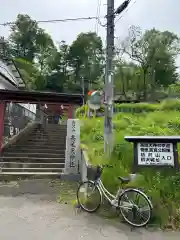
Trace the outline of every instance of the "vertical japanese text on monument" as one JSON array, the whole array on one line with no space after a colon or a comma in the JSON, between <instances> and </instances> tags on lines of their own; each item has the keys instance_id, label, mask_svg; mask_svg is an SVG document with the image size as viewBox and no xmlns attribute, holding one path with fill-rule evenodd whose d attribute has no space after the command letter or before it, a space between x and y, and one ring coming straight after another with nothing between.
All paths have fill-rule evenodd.
<instances>
[{"instance_id":1,"label":"vertical japanese text on monument","mask_svg":"<svg viewBox=\"0 0 180 240\"><path fill-rule=\"evenodd\" d=\"M138 165L169 165L174 166L174 159L173 144L171 143L138 143L137 149L138 151Z\"/></svg>"},{"instance_id":2,"label":"vertical japanese text on monument","mask_svg":"<svg viewBox=\"0 0 180 240\"><path fill-rule=\"evenodd\" d=\"M76 156L76 134L75 136L76 130L76 123L73 119L72 124L72 134L70 138L70 168L75 167L75 163L76 159L75 160Z\"/></svg>"}]
</instances>

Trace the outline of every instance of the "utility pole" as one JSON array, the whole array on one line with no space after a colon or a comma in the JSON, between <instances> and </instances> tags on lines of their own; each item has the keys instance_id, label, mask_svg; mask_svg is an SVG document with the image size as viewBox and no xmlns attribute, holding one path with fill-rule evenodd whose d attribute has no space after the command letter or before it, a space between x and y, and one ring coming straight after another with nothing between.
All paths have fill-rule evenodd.
<instances>
[{"instance_id":1,"label":"utility pole","mask_svg":"<svg viewBox=\"0 0 180 240\"><path fill-rule=\"evenodd\" d=\"M105 110L104 131L104 150L109 156L111 152L113 147L113 128L112 124L113 108L114 88L113 69L114 46L114 16L115 18L114 11L114 0L107 0L107 33L106 42L107 46L106 51L106 62L105 83Z\"/></svg>"},{"instance_id":2,"label":"utility pole","mask_svg":"<svg viewBox=\"0 0 180 240\"><path fill-rule=\"evenodd\" d=\"M85 103L85 99L84 98L85 94L85 90L84 77L82 75L81 80L82 80L81 83L82 88L83 100L83 106Z\"/></svg>"},{"instance_id":3,"label":"utility pole","mask_svg":"<svg viewBox=\"0 0 180 240\"><path fill-rule=\"evenodd\" d=\"M127 0L122 3L115 11L114 8L114 0L107 0L107 35L106 42L107 46L106 51L106 61L105 82L105 110L104 131L104 151L106 154L106 156L110 156L111 153L113 149L113 126L112 122L113 112L114 104L113 106L114 94L114 68L113 64L114 52L114 22L115 16L123 12L127 7L131 0Z\"/></svg>"}]
</instances>

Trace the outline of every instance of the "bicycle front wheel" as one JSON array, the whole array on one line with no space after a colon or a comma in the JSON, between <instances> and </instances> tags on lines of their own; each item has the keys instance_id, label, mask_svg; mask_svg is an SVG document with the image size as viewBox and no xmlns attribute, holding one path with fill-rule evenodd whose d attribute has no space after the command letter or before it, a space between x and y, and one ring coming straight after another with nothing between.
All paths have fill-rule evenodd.
<instances>
[{"instance_id":1,"label":"bicycle front wheel","mask_svg":"<svg viewBox=\"0 0 180 240\"><path fill-rule=\"evenodd\" d=\"M98 210L101 205L102 201L102 196L100 191L96 184L92 181L85 181L87 182L82 182L79 187L77 191L77 198L78 202L82 209L90 213L92 213Z\"/></svg>"},{"instance_id":2,"label":"bicycle front wheel","mask_svg":"<svg viewBox=\"0 0 180 240\"><path fill-rule=\"evenodd\" d=\"M131 225L135 227L142 227L146 225L149 221L151 217L152 213L152 205L150 201L146 195L141 191L137 189L126 189L119 198L119 203L118 203L120 211L121 214L125 221Z\"/></svg>"}]
</instances>

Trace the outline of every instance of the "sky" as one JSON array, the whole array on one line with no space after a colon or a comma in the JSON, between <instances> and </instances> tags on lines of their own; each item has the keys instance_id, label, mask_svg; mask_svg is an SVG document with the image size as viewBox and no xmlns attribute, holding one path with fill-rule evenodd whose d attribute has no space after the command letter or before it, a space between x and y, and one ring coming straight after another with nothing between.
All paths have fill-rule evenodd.
<instances>
[{"instance_id":1,"label":"sky","mask_svg":"<svg viewBox=\"0 0 180 240\"><path fill-rule=\"evenodd\" d=\"M20 0L5 0L7 1L0 0L4 2L1 7L0 23L14 21L18 13L27 14L36 20L45 20L69 18L84 17L97 16L98 1L101 3L100 12L99 16L106 16L107 0L52 0L48 1L40 0L32 0L28 1ZM180 4L180 0L132 0L128 11L123 13L121 19L116 23L115 30L115 36L121 39L127 36L128 28L132 25L140 26L143 30L150 29L154 27L161 30L167 30L180 33L180 29L179 25L180 21L180 13L179 15ZM43 28L50 34L55 42L58 42L64 39L67 43L71 43L77 36L81 32L96 31L102 38L105 42L106 29L96 24L96 20L90 20L86 21L81 21L61 23L48 23L39 25ZM4 36L7 37L9 33L9 27L0 26L0 36ZM115 0L115 7L118 7L124 0ZM105 19L103 17L101 21L104 25Z\"/></svg>"}]
</instances>

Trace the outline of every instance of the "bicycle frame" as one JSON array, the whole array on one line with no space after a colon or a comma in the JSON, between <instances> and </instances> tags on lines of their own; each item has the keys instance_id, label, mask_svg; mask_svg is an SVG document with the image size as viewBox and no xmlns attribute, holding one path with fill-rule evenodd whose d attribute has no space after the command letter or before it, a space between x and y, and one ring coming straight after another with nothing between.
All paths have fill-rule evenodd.
<instances>
[{"instance_id":1,"label":"bicycle frame","mask_svg":"<svg viewBox=\"0 0 180 240\"><path fill-rule=\"evenodd\" d=\"M103 198L109 202L112 207L118 211L126 222L135 227L141 227L146 225L149 221L152 215L152 209L153 207L151 201L147 195L141 190L137 188L133 187L129 187L125 183L132 179L125 180L119 176L120 184L116 194L111 194L101 181L102 168L98 167L94 180L88 180L88 178L84 181L81 182L78 188L77 193L77 197L78 203L81 208L87 212L91 213L95 212L100 208L103 203ZM138 223L138 222L134 221L137 216L143 216L142 221ZM129 214L127 213L131 213L134 219L129 218ZM92 200L93 205L91 209L90 200ZM82 195L82 199L80 198ZM84 199L83 197L84 194Z\"/></svg>"},{"instance_id":2,"label":"bicycle frame","mask_svg":"<svg viewBox=\"0 0 180 240\"><path fill-rule=\"evenodd\" d=\"M118 199L126 190L122 191L124 190L121 188L118 189L116 196L110 193L105 187L102 182L100 178L94 182L98 188L101 194L102 197L102 192L105 197L110 203L112 205L116 207L117 207L116 205L111 202L114 200L118 200ZM127 199L127 203L125 200L121 206L117 206L124 209L131 210L134 205L135 204L128 200ZM136 190L136 191L142 194L142 195L146 197L146 195L141 191L137 189ZM151 201L148 198L147 200L150 204L151 208L153 208Z\"/></svg>"},{"instance_id":3,"label":"bicycle frame","mask_svg":"<svg viewBox=\"0 0 180 240\"><path fill-rule=\"evenodd\" d=\"M100 178L99 179L95 181L95 183L99 189L99 190L102 195L103 192L103 194L107 200L111 203L111 201L117 199L117 198L119 195L120 188L118 191L116 196L110 193L105 187L102 182Z\"/></svg>"}]
</instances>

